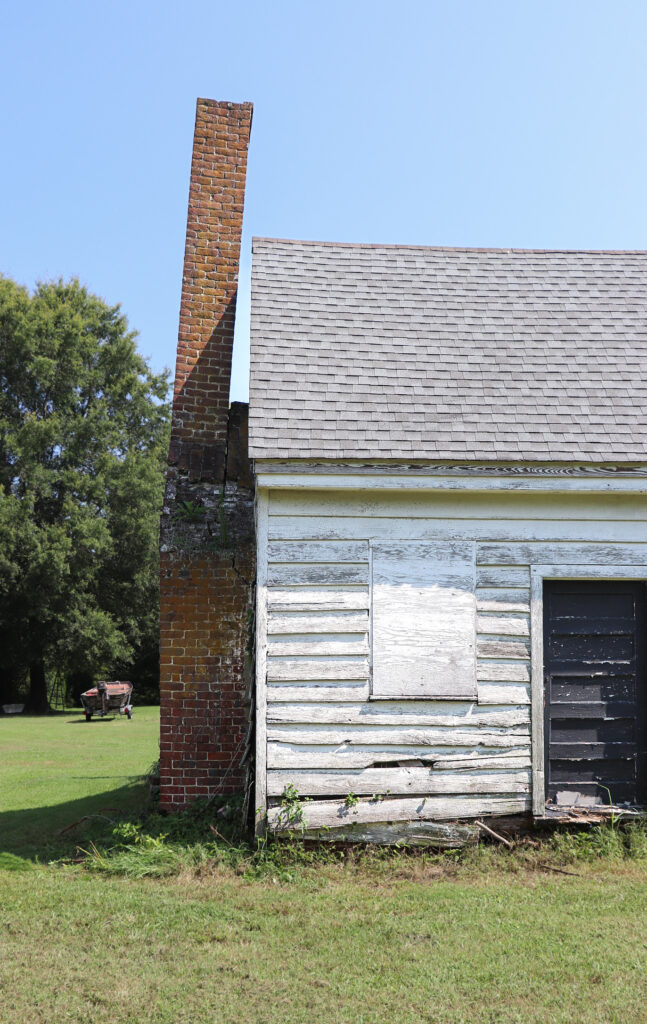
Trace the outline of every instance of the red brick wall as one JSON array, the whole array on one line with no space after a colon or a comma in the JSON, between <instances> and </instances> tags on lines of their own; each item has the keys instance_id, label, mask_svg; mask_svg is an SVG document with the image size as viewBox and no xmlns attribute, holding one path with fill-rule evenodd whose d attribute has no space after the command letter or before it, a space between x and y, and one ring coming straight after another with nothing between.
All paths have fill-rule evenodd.
<instances>
[{"instance_id":1,"label":"red brick wall","mask_svg":"<svg viewBox=\"0 0 647 1024\"><path fill-rule=\"evenodd\" d=\"M200 99L197 106L191 175L170 452L161 540L161 806L176 809L195 798L239 791L246 783L246 769L241 765L250 714L251 668L248 650L248 610L252 607L254 573L253 486L246 446L246 407L237 403L229 410L229 390L247 153L252 115L251 105L223 103Z\"/></svg>"}]
</instances>

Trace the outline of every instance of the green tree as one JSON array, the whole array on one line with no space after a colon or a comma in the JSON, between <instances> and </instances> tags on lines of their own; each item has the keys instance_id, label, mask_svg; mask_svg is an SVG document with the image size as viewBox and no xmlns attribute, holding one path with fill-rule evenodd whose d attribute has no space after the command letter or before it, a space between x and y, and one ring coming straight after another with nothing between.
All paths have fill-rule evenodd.
<instances>
[{"instance_id":1,"label":"green tree","mask_svg":"<svg viewBox=\"0 0 647 1024\"><path fill-rule=\"evenodd\" d=\"M40 284L33 293L0 276L0 700L7 700L20 682L29 679L28 705L33 711L48 709L48 680L56 673L71 677L107 672L149 658L157 645L158 595L158 529L168 437L167 375L154 375L135 348L135 338L118 306L112 308L74 280Z\"/></svg>"}]
</instances>

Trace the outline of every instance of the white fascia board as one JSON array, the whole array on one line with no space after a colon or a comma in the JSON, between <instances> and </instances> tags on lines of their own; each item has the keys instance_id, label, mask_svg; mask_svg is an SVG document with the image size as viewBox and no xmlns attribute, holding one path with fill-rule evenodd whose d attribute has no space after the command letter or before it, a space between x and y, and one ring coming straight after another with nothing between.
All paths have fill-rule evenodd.
<instances>
[{"instance_id":1,"label":"white fascia board","mask_svg":"<svg viewBox=\"0 0 647 1024\"><path fill-rule=\"evenodd\" d=\"M329 467L312 472L296 464L279 472L269 466L266 470L261 462L256 462L257 487L272 490L399 491L489 492L496 491L521 492L647 494L647 469L611 472L606 470L596 471L596 467L567 473L558 466L543 468L539 474L532 465L519 467L514 471L489 472L485 474L477 469L451 473L444 472L440 469L421 470L415 474L402 472L396 466L369 472L357 472L347 468L336 469Z\"/></svg>"}]
</instances>

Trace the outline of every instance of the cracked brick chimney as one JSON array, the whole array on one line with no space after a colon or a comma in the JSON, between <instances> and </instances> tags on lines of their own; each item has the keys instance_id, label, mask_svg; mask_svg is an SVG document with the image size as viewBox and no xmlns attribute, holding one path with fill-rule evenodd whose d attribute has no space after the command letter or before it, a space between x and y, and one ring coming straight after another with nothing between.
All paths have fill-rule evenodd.
<instances>
[{"instance_id":1,"label":"cracked brick chimney","mask_svg":"<svg viewBox=\"0 0 647 1024\"><path fill-rule=\"evenodd\" d=\"M161 704L160 806L175 810L196 798L245 790L247 772L243 761L249 738L251 667L248 649L248 614L253 605L255 562L253 515L253 483L247 451L247 406L238 402L229 407L229 395L247 158L253 106L199 99L197 104L190 186L168 474L161 528L160 687Z\"/></svg>"}]
</instances>

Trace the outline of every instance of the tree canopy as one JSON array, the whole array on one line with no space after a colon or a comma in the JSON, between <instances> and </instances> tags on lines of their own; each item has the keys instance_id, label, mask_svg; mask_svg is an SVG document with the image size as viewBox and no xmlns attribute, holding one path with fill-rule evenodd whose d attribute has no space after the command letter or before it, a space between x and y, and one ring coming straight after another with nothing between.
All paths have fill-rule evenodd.
<instances>
[{"instance_id":1,"label":"tree canopy","mask_svg":"<svg viewBox=\"0 0 647 1024\"><path fill-rule=\"evenodd\" d=\"M47 678L114 672L150 656L157 645L158 598L158 530L168 438L167 374L154 374L136 349L135 339L119 306L109 306L75 280L40 283L32 294L9 279L0 277L0 700L5 700L29 677L29 702L34 711L47 707Z\"/></svg>"}]
</instances>

